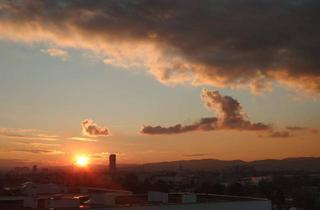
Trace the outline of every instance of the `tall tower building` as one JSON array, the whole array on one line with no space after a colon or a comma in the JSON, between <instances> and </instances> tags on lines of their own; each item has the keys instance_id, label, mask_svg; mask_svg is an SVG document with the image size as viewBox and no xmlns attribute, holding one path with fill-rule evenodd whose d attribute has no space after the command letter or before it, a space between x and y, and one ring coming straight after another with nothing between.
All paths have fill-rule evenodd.
<instances>
[{"instance_id":1,"label":"tall tower building","mask_svg":"<svg viewBox=\"0 0 320 210\"><path fill-rule=\"evenodd\" d=\"M109 159L109 173L114 174L116 171L116 154L110 154Z\"/></svg>"},{"instance_id":2,"label":"tall tower building","mask_svg":"<svg viewBox=\"0 0 320 210\"><path fill-rule=\"evenodd\" d=\"M37 172L37 165L33 165L33 169L32 172L35 173Z\"/></svg>"}]
</instances>

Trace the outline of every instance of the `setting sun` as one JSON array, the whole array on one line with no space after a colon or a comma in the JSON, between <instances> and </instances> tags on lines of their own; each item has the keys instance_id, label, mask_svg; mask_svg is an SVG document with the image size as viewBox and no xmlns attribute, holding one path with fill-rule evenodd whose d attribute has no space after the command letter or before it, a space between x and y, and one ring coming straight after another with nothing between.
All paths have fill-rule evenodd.
<instances>
[{"instance_id":1,"label":"setting sun","mask_svg":"<svg viewBox=\"0 0 320 210\"><path fill-rule=\"evenodd\" d=\"M75 164L80 167L84 167L88 165L89 163L89 157L84 155L80 155L82 156L77 156L76 159Z\"/></svg>"}]
</instances>

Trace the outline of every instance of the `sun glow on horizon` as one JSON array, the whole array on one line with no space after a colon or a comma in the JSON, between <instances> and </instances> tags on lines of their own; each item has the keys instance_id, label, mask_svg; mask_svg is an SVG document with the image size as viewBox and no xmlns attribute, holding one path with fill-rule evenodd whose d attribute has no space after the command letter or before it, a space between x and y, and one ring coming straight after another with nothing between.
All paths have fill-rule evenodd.
<instances>
[{"instance_id":1,"label":"sun glow on horizon","mask_svg":"<svg viewBox=\"0 0 320 210\"><path fill-rule=\"evenodd\" d=\"M85 155L78 155L80 156L76 156L75 164L80 167L86 167L89 163L89 157Z\"/></svg>"}]
</instances>

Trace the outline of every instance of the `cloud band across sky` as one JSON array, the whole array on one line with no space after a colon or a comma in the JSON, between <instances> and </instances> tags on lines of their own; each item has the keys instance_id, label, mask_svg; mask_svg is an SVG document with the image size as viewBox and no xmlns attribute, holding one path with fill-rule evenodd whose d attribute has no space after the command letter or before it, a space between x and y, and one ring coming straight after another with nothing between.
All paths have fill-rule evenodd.
<instances>
[{"instance_id":1,"label":"cloud band across sky","mask_svg":"<svg viewBox=\"0 0 320 210\"><path fill-rule=\"evenodd\" d=\"M180 124L173 126L168 127L156 126L152 126L148 125L143 127L140 132L143 134L175 134L188 132L193 131L206 131L226 129L242 130L255 131L261 131L272 130L271 126L267 125L263 123L253 123L246 117L244 112L239 102L231 97L222 95L217 91L210 91L206 89L203 89L201 97L206 106L218 116L214 117L203 118L196 123L184 126Z\"/></svg>"},{"instance_id":2,"label":"cloud band across sky","mask_svg":"<svg viewBox=\"0 0 320 210\"><path fill-rule=\"evenodd\" d=\"M104 59L105 63L129 67L141 66L163 83L178 83L189 82L193 84L208 84L218 87L237 86L245 86L256 92L270 89L273 81L298 89L320 93L320 62L318 58L320 51L320 33L318 25L320 20L320 2L316 0L244 0L240 1L226 0L204 0L200 1L188 0L132 0L89 1L85 0L43 0L9 1L3 0L0 4L0 38L26 42L45 42L59 46L86 49L99 53Z\"/></svg>"},{"instance_id":3,"label":"cloud band across sky","mask_svg":"<svg viewBox=\"0 0 320 210\"><path fill-rule=\"evenodd\" d=\"M301 131L308 131L311 133L316 134L317 130L313 128L302 127L294 126L288 126L283 130L277 130L271 125L260 122L251 122L246 115L240 103L235 99L229 96L225 96L221 95L218 91L212 91L205 89L202 90L201 97L202 100L209 110L216 114L216 117L203 118L194 124L184 125L179 124L172 126L167 127L146 125L141 128L140 133L143 134L155 135L172 134L176 134L189 132L194 131L230 130L247 131L252 131L263 132L267 134L266 137L279 138L286 138L290 136L292 132Z\"/></svg>"}]
</instances>

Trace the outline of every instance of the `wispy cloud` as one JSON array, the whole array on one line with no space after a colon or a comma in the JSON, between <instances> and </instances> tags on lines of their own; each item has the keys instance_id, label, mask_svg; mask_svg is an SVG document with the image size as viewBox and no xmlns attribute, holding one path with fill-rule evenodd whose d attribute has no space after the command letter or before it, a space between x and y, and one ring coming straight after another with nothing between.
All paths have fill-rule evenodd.
<instances>
[{"instance_id":1,"label":"wispy cloud","mask_svg":"<svg viewBox=\"0 0 320 210\"><path fill-rule=\"evenodd\" d=\"M303 131L309 128L297 126L287 126L286 129L293 131Z\"/></svg>"},{"instance_id":2,"label":"wispy cloud","mask_svg":"<svg viewBox=\"0 0 320 210\"><path fill-rule=\"evenodd\" d=\"M16 152L23 152L27 153L40 154L44 154L53 155L64 154L65 152L57 150L53 150L39 149L16 149L11 151Z\"/></svg>"},{"instance_id":3,"label":"wispy cloud","mask_svg":"<svg viewBox=\"0 0 320 210\"><path fill-rule=\"evenodd\" d=\"M318 130L314 128L307 127L291 126L287 126L286 129L291 130L289 131L296 132L307 131L311 133L312 134L317 134L318 132Z\"/></svg>"},{"instance_id":4,"label":"wispy cloud","mask_svg":"<svg viewBox=\"0 0 320 210\"><path fill-rule=\"evenodd\" d=\"M188 154L182 155L185 157L201 157L210 155L210 153L191 153L193 154Z\"/></svg>"},{"instance_id":5,"label":"wispy cloud","mask_svg":"<svg viewBox=\"0 0 320 210\"><path fill-rule=\"evenodd\" d=\"M60 144L59 144L55 142L44 142L46 143L40 142L31 142L27 141L29 142L25 141L17 141L13 143L17 144L28 145L32 147L59 147L62 145Z\"/></svg>"},{"instance_id":6,"label":"wispy cloud","mask_svg":"<svg viewBox=\"0 0 320 210\"><path fill-rule=\"evenodd\" d=\"M97 159L105 159L106 160L110 154L109 152L101 152L99 153L95 153L88 155L92 158Z\"/></svg>"},{"instance_id":7,"label":"wispy cloud","mask_svg":"<svg viewBox=\"0 0 320 210\"><path fill-rule=\"evenodd\" d=\"M53 141L57 141L59 137L60 136L48 134L42 131L37 130L33 129L29 129L11 128L0 128L0 136L3 136L8 138L21 139L29 139L40 140Z\"/></svg>"},{"instance_id":8,"label":"wispy cloud","mask_svg":"<svg viewBox=\"0 0 320 210\"><path fill-rule=\"evenodd\" d=\"M72 137L68 139L78 141L91 142L97 142L97 140L95 139L90 138L78 137Z\"/></svg>"}]
</instances>

